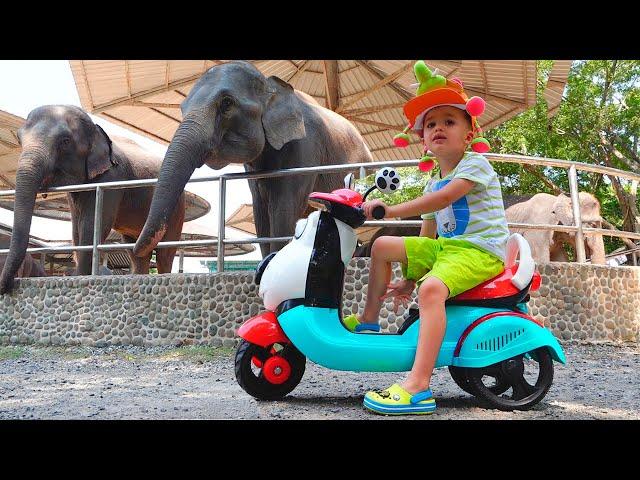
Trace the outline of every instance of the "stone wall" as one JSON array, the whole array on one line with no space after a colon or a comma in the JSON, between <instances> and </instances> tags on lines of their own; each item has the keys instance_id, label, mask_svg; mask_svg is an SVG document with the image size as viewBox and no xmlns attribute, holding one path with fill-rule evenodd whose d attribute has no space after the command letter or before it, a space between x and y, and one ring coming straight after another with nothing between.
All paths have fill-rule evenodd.
<instances>
[{"instance_id":1,"label":"stone wall","mask_svg":"<svg viewBox=\"0 0 640 480\"><path fill-rule=\"evenodd\" d=\"M20 279L13 294L0 297L0 344L86 345L90 346L127 345L201 344L234 346L236 342L235 332L244 320L259 313L263 307L253 280L253 272L212 274L172 274L145 276L66 277ZM558 338L595 341L640 341L640 267L612 267L555 263L538 266L544 280L541 289L533 294L530 304L532 315L542 319ZM366 296L369 258L352 259L346 273L343 310L345 314L363 310ZM403 322L402 308L398 315L383 307L380 322L384 331L396 332ZM401 270L395 265L394 274L399 275Z\"/></svg>"}]
</instances>

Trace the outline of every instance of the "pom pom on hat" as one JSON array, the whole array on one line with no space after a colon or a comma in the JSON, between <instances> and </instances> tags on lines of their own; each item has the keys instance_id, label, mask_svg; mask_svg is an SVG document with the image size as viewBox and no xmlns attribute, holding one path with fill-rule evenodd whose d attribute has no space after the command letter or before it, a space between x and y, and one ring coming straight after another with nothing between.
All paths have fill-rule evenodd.
<instances>
[{"instance_id":1,"label":"pom pom on hat","mask_svg":"<svg viewBox=\"0 0 640 480\"><path fill-rule=\"evenodd\" d=\"M477 153L485 153L489 151L490 149L490 145L488 141L484 138L483 137L479 137L474 139L471 143L472 150Z\"/></svg>"},{"instance_id":2,"label":"pom pom on hat","mask_svg":"<svg viewBox=\"0 0 640 480\"><path fill-rule=\"evenodd\" d=\"M430 152L425 150L425 151L418 165L419 170L425 173L431 171L435 167L436 163L436 157Z\"/></svg>"},{"instance_id":3,"label":"pom pom on hat","mask_svg":"<svg viewBox=\"0 0 640 480\"><path fill-rule=\"evenodd\" d=\"M410 130L411 126L412 125L408 125L403 131L403 132L397 134L393 137L393 141L395 146L400 148L404 148L408 146L410 142L410 138L407 132Z\"/></svg>"},{"instance_id":4,"label":"pom pom on hat","mask_svg":"<svg viewBox=\"0 0 640 480\"><path fill-rule=\"evenodd\" d=\"M485 101L480 97L474 96L469 99L466 104L466 110L472 117L477 117L483 114L485 109Z\"/></svg>"}]
</instances>

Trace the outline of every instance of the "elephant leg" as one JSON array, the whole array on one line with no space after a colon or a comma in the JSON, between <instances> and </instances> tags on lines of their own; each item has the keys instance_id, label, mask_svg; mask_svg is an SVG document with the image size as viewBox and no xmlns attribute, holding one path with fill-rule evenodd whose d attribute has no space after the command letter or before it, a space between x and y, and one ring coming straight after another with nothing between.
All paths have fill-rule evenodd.
<instances>
[{"instance_id":1,"label":"elephant leg","mask_svg":"<svg viewBox=\"0 0 640 480\"><path fill-rule=\"evenodd\" d=\"M152 254L150 254L141 258L134 255L133 254L132 250L127 250L127 254L130 260L131 269L131 273L136 274L148 274L149 272L151 258ZM126 235L122 235L122 239L124 243L136 243L136 238L131 236Z\"/></svg>"},{"instance_id":2,"label":"elephant leg","mask_svg":"<svg viewBox=\"0 0 640 480\"><path fill-rule=\"evenodd\" d=\"M315 176L310 176L306 177L301 177L296 186L296 191L292 187L286 184L278 189L270 190L270 206L269 213L272 237L283 237L292 236L294 232L296 222L303 216L307 203L308 194L312 191L312 188L315 181ZM271 242L271 252L279 250L287 243L285 242Z\"/></svg>"},{"instance_id":3,"label":"elephant leg","mask_svg":"<svg viewBox=\"0 0 640 480\"><path fill-rule=\"evenodd\" d=\"M184 221L185 211L185 197L184 192L179 199L173 213L169 219L167 225L166 233L163 237L162 241L179 241L181 238L181 234ZM162 248L160 249L156 249L156 261L158 273L171 273L174 259L178 248Z\"/></svg>"},{"instance_id":4,"label":"elephant leg","mask_svg":"<svg viewBox=\"0 0 640 480\"><path fill-rule=\"evenodd\" d=\"M257 237L269 237L271 229L270 224L268 198L269 197L261 195L260 189L257 184L258 180L247 180L252 194L253 204L254 223L256 228L256 233ZM260 243L260 247L263 258L267 256L271 251L271 243Z\"/></svg>"},{"instance_id":5,"label":"elephant leg","mask_svg":"<svg viewBox=\"0 0 640 480\"><path fill-rule=\"evenodd\" d=\"M76 218L77 245L93 245L95 205L95 192L77 192L69 197L73 199L73 205L71 205L72 217ZM117 208L115 208L116 198L120 197L119 192L105 192L102 213L102 226L100 234L99 242L103 244L112 229L115 219ZM82 252L75 252L76 266L77 264L76 273L79 275L90 275L92 268L92 251L84 251Z\"/></svg>"}]
</instances>

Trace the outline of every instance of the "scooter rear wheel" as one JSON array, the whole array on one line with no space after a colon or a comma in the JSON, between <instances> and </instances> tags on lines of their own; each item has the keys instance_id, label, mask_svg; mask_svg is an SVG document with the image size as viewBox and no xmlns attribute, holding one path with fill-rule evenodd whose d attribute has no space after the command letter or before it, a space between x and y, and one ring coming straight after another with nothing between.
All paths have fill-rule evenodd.
<instances>
[{"instance_id":1,"label":"scooter rear wheel","mask_svg":"<svg viewBox=\"0 0 640 480\"><path fill-rule=\"evenodd\" d=\"M277 400L282 398L292 391L300 382L304 374L306 363L306 357L292 344L281 345L277 344L265 348L242 339L236 352L235 361L235 372L238 383L249 395L261 400Z\"/></svg>"},{"instance_id":2,"label":"scooter rear wheel","mask_svg":"<svg viewBox=\"0 0 640 480\"><path fill-rule=\"evenodd\" d=\"M541 347L527 354L519 355L490 366L482 368L465 368L465 374L468 381L467 385L472 394L487 403L493 408L509 411L514 410L528 410L543 399L552 384L554 371L551 355L547 347ZM482 380L487 376L495 378L498 370L507 387L502 393L496 393ZM532 371L537 367L538 372L534 384L530 383L535 375Z\"/></svg>"},{"instance_id":3,"label":"scooter rear wheel","mask_svg":"<svg viewBox=\"0 0 640 480\"><path fill-rule=\"evenodd\" d=\"M449 366L448 369L451 376L454 381L462 390L471 395L475 395L471 388L469 386L469 381L466 372L467 368L461 367ZM493 376L495 383L487 388L495 395L500 395L509 389L510 385L505 381L502 374L496 368L496 371L485 373L489 376Z\"/></svg>"}]
</instances>

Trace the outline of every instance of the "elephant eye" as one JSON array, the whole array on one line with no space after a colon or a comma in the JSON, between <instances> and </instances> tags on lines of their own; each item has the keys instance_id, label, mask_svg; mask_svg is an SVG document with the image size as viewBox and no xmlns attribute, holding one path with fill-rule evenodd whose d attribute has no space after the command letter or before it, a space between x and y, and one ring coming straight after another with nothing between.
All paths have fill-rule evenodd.
<instances>
[{"instance_id":1,"label":"elephant eye","mask_svg":"<svg viewBox=\"0 0 640 480\"><path fill-rule=\"evenodd\" d=\"M222 113L226 113L230 110L233 105L233 100L229 97L225 97L221 100L220 105L220 110Z\"/></svg>"}]
</instances>

